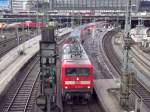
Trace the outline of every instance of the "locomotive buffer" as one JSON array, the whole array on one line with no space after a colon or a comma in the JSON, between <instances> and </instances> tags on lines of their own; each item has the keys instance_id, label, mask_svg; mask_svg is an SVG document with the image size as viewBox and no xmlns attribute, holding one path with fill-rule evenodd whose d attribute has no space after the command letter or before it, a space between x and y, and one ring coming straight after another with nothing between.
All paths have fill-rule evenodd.
<instances>
[{"instance_id":1,"label":"locomotive buffer","mask_svg":"<svg viewBox=\"0 0 150 112\"><path fill-rule=\"evenodd\" d=\"M42 34L42 40L40 42L40 95L37 97L36 102L37 106L42 110L45 112L59 112L60 110L56 104L56 55L56 43L54 33L54 28L50 27L46 27L48 28L42 28L41 32Z\"/></svg>"}]
</instances>

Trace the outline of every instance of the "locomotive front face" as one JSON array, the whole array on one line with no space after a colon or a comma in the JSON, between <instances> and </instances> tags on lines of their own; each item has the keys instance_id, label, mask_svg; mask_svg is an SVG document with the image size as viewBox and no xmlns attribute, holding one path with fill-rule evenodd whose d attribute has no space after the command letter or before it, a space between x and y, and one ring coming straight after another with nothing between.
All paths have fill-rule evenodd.
<instances>
[{"instance_id":1,"label":"locomotive front face","mask_svg":"<svg viewBox=\"0 0 150 112\"><path fill-rule=\"evenodd\" d=\"M91 94L93 90L93 68L91 67L77 67L73 66L75 67L71 66L73 67L65 67L63 71L62 86L63 92L62 90L63 95L73 95L71 96L78 95L82 95L84 96L86 94Z\"/></svg>"},{"instance_id":2,"label":"locomotive front face","mask_svg":"<svg viewBox=\"0 0 150 112\"><path fill-rule=\"evenodd\" d=\"M84 81L86 80L90 80L89 77L91 73L90 72L90 68L66 68L65 70L65 74L66 78L70 79L71 80L73 81L65 81L65 85L68 85L73 84L73 86L74 87L69 87L72 88L83 88L79 86L79 87L74 86L74 85L79 85L79 84L83 86L83 84L88 84L89 86L90 82L91 81Z\"/></svg>"}]
</instances>

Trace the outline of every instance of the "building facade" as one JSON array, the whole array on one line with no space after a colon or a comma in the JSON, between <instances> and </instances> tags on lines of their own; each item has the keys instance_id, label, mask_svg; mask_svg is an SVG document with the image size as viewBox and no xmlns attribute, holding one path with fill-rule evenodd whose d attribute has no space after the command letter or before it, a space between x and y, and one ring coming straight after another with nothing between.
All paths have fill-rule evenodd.
<instances>
[{"instance_id":1,"label":"building facade","mask_svg":"<svg viewBox=\"0 0 150 112\"><path fill-rule=\"evenodd\" d=\"M32 5L32 1L34 0L12 0L12 12L14 13L23 12L21 11L26 11L26 12L30 11L30 6Z\"/></svg>"},{"instance_id":2,"label":"building facade","mask_svg":"<svg viewBox=\"0 0 150 112\"><path fill-rule=\"evenodd\" d=\"M49 4L49 8L48 10L79 10L124 10L126 9L126 5L128 0L12 0L12 10L14 13L22 11L29 11L33 10L36 11L37 9L37 5L40 9L40 5L42 7L43 2L48 2ZM132 2L132 7L133 11L138 11L142 0L131 0Z\"/></svg>"},{"instance_id":3,"label":"building facade","mask_svg":"<svg viewBox=\"0 0 150 112\"><path fill-rule=\"evenodd\" d=\"M121 10L125 10L127 2L127 0L49 0L52 1L53 6L52 4L53 9L62 9L60 10L72 9L74 8L75 10L79 10L77 9L82 10L80 9L85 10L91 9L96 10L115 10L119 9ZM132 2L132 8L133 6L135 11L136 10L138 9L138 5L140 1L141 0L131 0Z\"/></svg>"}]
</instances>

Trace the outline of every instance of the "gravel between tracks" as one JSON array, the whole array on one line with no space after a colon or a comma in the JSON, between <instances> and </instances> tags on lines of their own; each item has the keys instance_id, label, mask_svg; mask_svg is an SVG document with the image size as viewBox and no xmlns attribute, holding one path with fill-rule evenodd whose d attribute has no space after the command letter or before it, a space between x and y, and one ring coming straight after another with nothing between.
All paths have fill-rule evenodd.
<instances>
[{"instance_id":1,"label":"gravel between tracks","mask_svg":"<svg viewBox=\"0 0 150 112\"><path fill-rule=\"evenodd\" d=\"M119 74L121 75L122 73L121 68L122 64L121 64L120 60L114 50L111 42L110 41L115 33L113 30L112 32L108 32L104 37L103 42L103 46L105 50L107 56L111 63ZM148 90L148 89L144 87L144 85L137 80L135 82L135 87L134 85L133 91L137 93L136 94L142 98L144 104L150 109L150 99L149 101L150 97L150 90ZM108 44L109 43L111 44Z\"/></svg>"},{"instance_id":2,"label":"gravel between tracks","mask_svg":"<svg viewBox=\"0 0 150 112\"><path fill-rule=\"evenodd\" d=\"M29 111L28 112L32 110L32 107L35 102L36 94L37 89L38 91L38 85L39 67L39 57L36 56L36 57L29 61L20 71L17 75L16 81L10 88L3 99L1 99L0 110L0 112L18 112L16 111L25 112Z\"/></svg>"}]
</instances>

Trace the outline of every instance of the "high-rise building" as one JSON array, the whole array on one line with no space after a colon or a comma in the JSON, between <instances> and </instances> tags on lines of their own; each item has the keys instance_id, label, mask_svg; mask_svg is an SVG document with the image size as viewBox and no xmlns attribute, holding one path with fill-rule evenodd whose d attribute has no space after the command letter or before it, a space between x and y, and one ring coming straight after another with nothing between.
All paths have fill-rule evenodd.
<instances>
[{"instance_id":1,"label":"high-rise building","mask_svg":"<svg viewBox=\"0 0 150 112\"><path fill-rule=\"evenodd\" d=\"M11 0L0 0L0 11L7 10L11 10Z\"/></svg>"},{"instance_id":2,"label":"high-rise building","mask_svg":"<svg viewBox=\"0 0 150 112\"><path fill-rule=\"evenodd\" d=\"M13 13L15 13L23 11L30 11L30 7L32 3L33 0L12 0L12 9Z\"/></svg>"}]
</instances>

